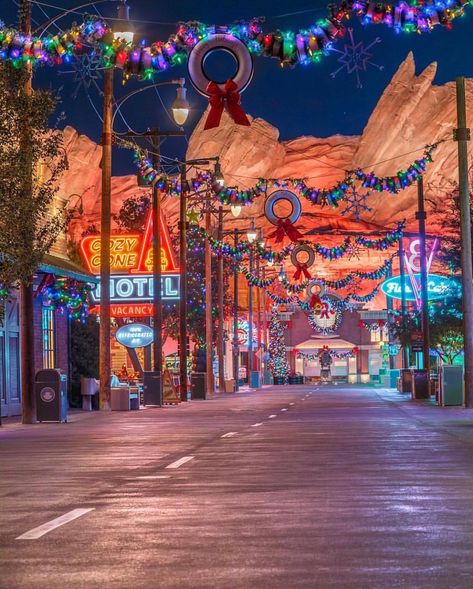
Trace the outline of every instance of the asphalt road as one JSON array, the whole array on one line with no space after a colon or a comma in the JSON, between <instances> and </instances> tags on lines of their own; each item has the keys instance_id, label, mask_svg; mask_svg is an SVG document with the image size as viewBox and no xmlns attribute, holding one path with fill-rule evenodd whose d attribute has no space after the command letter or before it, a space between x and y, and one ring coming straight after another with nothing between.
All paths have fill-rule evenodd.
<instances>
[{"instance_id":1,"label":"asphalt road","mask_svg":"<svg viewBox=\"0 0 473 589\"><path fill-rule=\"evenodd\" d=\"M473 413L414 405L395 393L366 388L292 386L269 389L168 408L106 414L74 414L69 424L8 425L0 430L0 587L4 589L294 589L473 588Z\"/></svg>"}]
</instances>

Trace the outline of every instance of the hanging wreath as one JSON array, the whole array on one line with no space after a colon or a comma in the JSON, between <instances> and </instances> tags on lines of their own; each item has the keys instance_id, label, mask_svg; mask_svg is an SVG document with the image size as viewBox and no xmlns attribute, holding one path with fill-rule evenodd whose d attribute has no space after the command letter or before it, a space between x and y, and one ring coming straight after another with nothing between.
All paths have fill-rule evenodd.
<instances>
[{"instance_id":1,"label":"hanging wreath","mask_svg":"<svg viewBox=\"0 0 473 589\"><path fill-rule=\"evenodd\" d=\"M314 263L315 259L315 254L313 250L308 244L302 244L295 247L291 255L291 263L295 266L296 270L294 274L294 279L297 280L304 278L310 280L312 276L308 270ZM301 253L307 254L307 258L304 262L300 258Z\"/></svg>"},{"instance_id":2,"label":"hanging wreath","mask_svg":"<svg viewBox=\"0 0 473 589\"><path fill-rule=\"evenodd\" d=\"M58 278L46 284L43 289L43 295L50 307L60 310L62 312L66 311L72 319L78 319L85 320L88 314L89 305L88 298L91 288L89 284L70 278Z\"/></svg>"},{"instance_id":3,"label":"hanging wreath","mask_svg":"<svg viewBox=\"0 0 473 589\"><path fill-rule=\"evenodd\" d=\"M270 195L266 200L264 210L266 218L273 224L277 226L276 230L268 237L275 238L276 243L281 243L286 235L292 242L298 241L304 236L293 226L301 216L302 208L299 198L293 192L286 190L277 190ZM275 211L275 205L283 201L288 202L291 208L289 214L284 216L279 216Z\"/></svg>"},{"instance_id":4,"label":"hanging wreath","mask_svg":"<svg viewBox=\"0 0 473 589\"><path fill-rule=\"evenodd\" d=\"M340 327L343 321L343 312L334 305L332 305L332 301L338 301L338 296L331 294L325 294L321 299L321 306L318 308L314 308L312 312L308 315L308 320L313 330L323 335L329 335L335 333Z\"/></svg>"},{"instance_id":5,"label":"hanging wreath","mask_svg":"<svg viewBox=\"0 0 473 589\"><path fill-rule=\"evenodd\" d=\"M212 33L197 43L190 53L188 61L188 69L190 80L198 92L209 99L209 103L211 108L203 130L215 128L219 126L223 110L226 110L235 123L249 127L250 123L240 104L240 93L244 91L252 79L254 70L252 57L246 45L238 38L230 33L222 32L218 33ZM228 53L234 58L237 67L235 75L224 83L209 78L205 71L205 62L209 56L218 51Z\"/></svg>"},{"instance_id":6,"label":"hanging wreath","mask_svg":"<svg viewBox=\"0 0 473 589\"><path fill-rule=\"evenodd\" d=\"M313 280L308 284L307 289L307 298L306 302L310 308L316 310L320 310L322 303L321 299L325 293L325 283L321 280Z\"/></svg>"}]
</instances>

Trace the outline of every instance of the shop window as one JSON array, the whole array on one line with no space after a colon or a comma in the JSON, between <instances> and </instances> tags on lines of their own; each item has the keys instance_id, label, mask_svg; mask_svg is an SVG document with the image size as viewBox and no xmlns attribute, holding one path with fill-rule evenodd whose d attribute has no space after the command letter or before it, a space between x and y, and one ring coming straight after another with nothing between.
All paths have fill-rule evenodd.
<instances>
[{"instance_id":1,"label":"shop window","mask_svg":"<svg viewBox=\"0 0 473 589\"><path fill-rule=\"evenodd\" d=\"M42 330L43 352L43 368L54 368L55 366L56 355L55 334L55 320L54 309L49 307L42 307Z\"/></svg>"},{"instance_id":2,"label":"shop window","mask_svg":"<svg viewBox=\"0 0 473 589\"><path fill-rule=\"evenodd\" d=\"M382 331L381 329L377 329L375 330L370 332L371 336L371 342L374 343L382 341Z\"/></svg>"}]
</instances>

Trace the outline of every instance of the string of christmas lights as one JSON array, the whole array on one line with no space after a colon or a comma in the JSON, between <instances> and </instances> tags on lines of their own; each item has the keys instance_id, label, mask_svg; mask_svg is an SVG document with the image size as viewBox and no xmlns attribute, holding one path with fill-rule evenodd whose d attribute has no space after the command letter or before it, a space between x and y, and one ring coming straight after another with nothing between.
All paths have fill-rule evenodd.
<instances>
[{"instance_id":1,"label":"string of christmas lights","mask_svg":"<svg viewBox=\"0 0 473 589\"><path fill-rule=\"evenodd\" d=\"M10 60L16 65L27 63L56 65L69 62L75 57L94 51L103 67L114 66L123 70L124 80L133 75L145 80L152 79L155 74L183 64L194 47L200 42L219 32L229 34L241 40L252 54L280 59L281 65L305 65L319 62L345 33L343 22L353 15L361 19L362 24L383 24L396 32L417 33L429 32L436 26L451 28L453 19L464 15L464 8L470 3L466 0L437 0L433 2L410 5L404 1L373 3L366 0L344 0L337 5L332 5L327 16L305 29L267 32L263 31L263 20L257 18L227 26L216 27L193 21L179 24L177 31L165 41L157 41L148 47L144 42L137 45L115 40L111 29L105 21L89 16L80 24L63 33L45 35L41 38L24 35L19 31L0 23L0 60Z\"/></svg>"},{"instance_id":2,"label":"string of christmas lights","mask_svg":"<svg viewBox=\"0 0 473 589\"><path fill-rule=\"evenodd\" d=\"M256 185L252 188L241 190L220 185L211 173L206 171L199 172L190 182L194 191L199 191L203 188L212 189L222 205L238 205L245 206L250 204L259 196L266 195L271 188L282 189L296 189L300 195L308 200L314 205L337 207L339 201L345 199L347 190L357 181L372 191L381 192L385 191L395 194L415 183L425 171L428 163L432 162L432 154L440 142L425 147L424 156L414 161L406 170L399 171L393 176L378 177L372 172L367 173L360 169L347 172L345 178L334 187L329 189L317 189L309 187L304 179L259 179ZM120 145L133 149L135 163L143 180L150 185L155 185L165 194L172 196L179 196L182 190L179 178L170 178L154 168L145 151L140 148L135 144L125 141L119 140Z\"/></svg>"},{"instance_id":3,"label":"string of christmas lights","mask_svg":"<svg viewBox=\"0 0 473 589\"><path fill-rule=\"evenodd\" d=\"M332 358L337 359L347 359L356 357L359 351L357 347L355 347L351 350L342 352L338 352L334 350L328 349L329 350L324 349L323 351L329 353ZM320 353L316 354L306 353L298 351L296 358L311 362L318 361L320 358Z\"/></svg>"},{"instance_id":4,"label":"string of christmas lights","mask_svg":"<svg viewBox=\"0 0 473 589\"><path fill-rule=\"evenodd\" d=\"M91 288L89 284L70 278L57 278L44 286L42 293L44 297L48 302L49 306L56 310L67 313L70 318L83 321L87 318L89 310L89 302L88 300Z\"/></svg>"},{"instance_id":5,"label":"string of christmas lights","mask_svg":"<svg viewBox=\"0 0 473 589\"><path fill-rule=\"evenodd\" d=\"M371 332L375 332L380 330L385 326L386 322L383 320L379 320L374 323L370 323L363 320L361 320L357 323L359 328L363 328Z\"/></svg>"},{"instance_id":6,"label":"string of christmas lights","mask_svg":"<svg viewBox=\"0 0 473 589\"><path fill-rule=\"evenodd\" d=\"M286 324L280 321L277 305L272 305L271 316L269 327L269 343L268 347L269 359L268 365L276 384L284 384L288 382L289 364L287 357L284 333L286 329Z\"/></svg>"}]
</instances>

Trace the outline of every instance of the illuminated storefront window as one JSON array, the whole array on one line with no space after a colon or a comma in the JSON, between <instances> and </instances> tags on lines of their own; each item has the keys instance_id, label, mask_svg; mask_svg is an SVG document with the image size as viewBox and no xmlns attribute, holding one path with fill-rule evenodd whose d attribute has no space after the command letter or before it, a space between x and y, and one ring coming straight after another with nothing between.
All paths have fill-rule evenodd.
<instances>
[{"instance_id":1,"label":"illuminated storefront window","mask_svg":"<svg viewBox=\"0 0 473 589\"><path fill-rule=\"evenodd\" d=\"M42 331L43 353L43 368L54 368L55 366L56 353L55 336L55 320L54 309L49 307L42 307Z\"/></svg>"}]
</instances>

